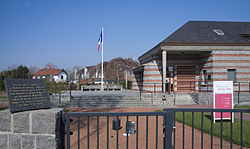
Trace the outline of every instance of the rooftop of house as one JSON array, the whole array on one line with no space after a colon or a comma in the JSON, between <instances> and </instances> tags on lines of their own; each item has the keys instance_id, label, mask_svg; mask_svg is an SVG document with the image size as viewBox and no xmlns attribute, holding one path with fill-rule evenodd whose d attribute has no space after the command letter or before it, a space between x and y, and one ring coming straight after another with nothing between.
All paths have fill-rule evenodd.
<instances>
[{"instance_id":1,"label":"rooftop of house","mask_svg":"<svg viewBox=\"0 0 250 149\"><path fill-rule=\"evenodd\" d=\"M189 21L186 23L165 39L154 47L139 57L139 61L161 51L162 46L244 46L249 48L244 48L249 50L250 42L250 22L234 22L214 21Z\"/></svg>"},{"instance_id":2,"label":"rooftop of house","mask_svg":"<svg viewBox=\"0 0 250 149\"><path fill-rule=\"evenodd\" d=\"M47 67L39 70L34 74L32 75L36 76L51 75L57 75L61 72L65 70L61 69L58 69L50 68L48 65Z\"/></svg>"},{"instance_id":3,"label":"rooftop of house","mask_svg":"<svg viewBox=\"0 0 250 149\"><path fill-rule=\"evenodd\" d=\"M192 43L201 43L199 42L206 43L250 43L250 22L232 22L212 21L189 21L169 36L164 40L161 42L166 43L187 43L185 42Z\"/></svg>"}]
</instances>

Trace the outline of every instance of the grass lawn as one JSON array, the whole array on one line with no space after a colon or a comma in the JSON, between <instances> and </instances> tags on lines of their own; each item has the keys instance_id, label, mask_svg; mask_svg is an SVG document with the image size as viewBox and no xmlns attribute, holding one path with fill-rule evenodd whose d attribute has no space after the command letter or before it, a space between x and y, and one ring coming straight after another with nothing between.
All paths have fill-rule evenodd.
<instances>
[{"instance_id":1,"label":"grass lawn","mask_svg":"<svg viewBox=\"0 0 250 149\"><path fill-rule=\"evenodd\" d=\"M250 109L250 105L240 105L238 106L233 107L236 109ZM249 111L248 113L250 113Z\"/></svg>"},{"instance_id":2,"label":"grass lawn","mask_svg":"<svg viewBox=\"0 0 250 149\"><path fill-rule=\"evenodd\" d=\"M7 99L7 96L0 96L0 98L5 99Z\"/></svg>"},{"instance_id":3,"label":"grass lawn","mask_svg":"<svg viewBox=\"0 0 250 149\"><path fill-rule=\"evenodd\" d=\"M250 109L250 105L242 105L238 106L233 107L236 109Z\"/></svg>"},{"instance_id":4,"label":"grass lawn","mask_svg":"<svg viewBox=\"0 0 250 149\"><path fill-rule=\"evenodd\" d=\"M243 120L243 146L248 147L250 147L250 131L249 127L250 125L250 121ZM233 124L233 143L236 144L240 145L240 120L235 118L235 120ZM211 119L210 112L204 112L203 123L204 124L203 127L204 132L209 133L211 133ZM230 121L223 121L223 139L230 141ZM196 111L194 114L194 128L201 130L201 112L197 113ZM216 122L213 126L213 134L216 136L220 137L220 122ZM192 113L190 112L185 112L185 124L192 126ZM176 121L181 122L182 122L183 118L183 113L181 112L176 112Z\"/></svg>"}]
</instances>

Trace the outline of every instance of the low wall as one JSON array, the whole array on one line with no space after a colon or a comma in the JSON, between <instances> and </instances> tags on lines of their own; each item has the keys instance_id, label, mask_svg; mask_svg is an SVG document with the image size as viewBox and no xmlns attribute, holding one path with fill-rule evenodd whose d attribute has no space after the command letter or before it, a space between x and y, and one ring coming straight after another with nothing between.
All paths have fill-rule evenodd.
<instances>
[{"instance_id":1,"label":"low wall","mask_svg":"<svg viewBox=\"0 0 250 149\"><path fill-rule=\"evenodd\" d=\"M11 114L8 109L0 111L0 149L58 149L63 148L64 130L64 125L62 125L62 114L63 108L54 108L56 109L51 109L35 110L15 113Z\"/></svg>"},{"instance_id":2,"label":"low wall","mask_svg":"<svg viewBox=\"0 0 250 149\"><path fill-rule=\"evenodd\" d=\"M101 85L82 85L81 87L81 91L100 91L101 89ZM123 89L122 85L103 85L104 92L105 91L113 91L117 90L122 91Z\"/></svg>"},{"instance_id":3,"label":"low wall","mask_svg":"<svg viewBox=\"0 0 250 149\"><path fill-rule=\"evenodd\" d=\"M193 99L197 104L201 104L212 105L213 103L213 93L211 92L205 93L206 92L202 93L189 93L190 97L191 95ZM250 105L250 93L240 93L234 92L233 96L234 94L233 100L234 98L234 104L237 105L237 104L244 105Z\"/></svg>"}]
</instances>

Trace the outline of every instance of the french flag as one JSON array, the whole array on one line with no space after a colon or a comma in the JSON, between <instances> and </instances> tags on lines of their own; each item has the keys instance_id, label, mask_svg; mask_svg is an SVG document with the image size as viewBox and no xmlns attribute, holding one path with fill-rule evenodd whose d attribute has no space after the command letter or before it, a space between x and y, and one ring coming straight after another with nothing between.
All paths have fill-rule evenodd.
<instances>
[{"instance_id":1,"label":"french flag","mask_svg":"<svg viewBox=\"0 0 250 149\"><path fill-rule=\"evenodd\" d=\"M102 30L98 40L98 51L99 53L100 46L102 42Z\"/></svg>"}]
</instances>

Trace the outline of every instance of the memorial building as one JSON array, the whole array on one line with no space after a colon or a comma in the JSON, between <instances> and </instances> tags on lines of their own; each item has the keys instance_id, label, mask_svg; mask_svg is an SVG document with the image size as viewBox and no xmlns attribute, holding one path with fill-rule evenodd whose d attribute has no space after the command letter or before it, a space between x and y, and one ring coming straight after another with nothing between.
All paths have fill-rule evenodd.
<instances>
[{"instance_id":1,"label":"memorial building","mask_svg":"<svg viewBox=\"0 0 250 149\"><path fill-rule=\"evenodd\" d=\"M250 22L228 22L206 21L189 21L161 42L151 49L143 54L138 59L140 62L140 66L134 69L134 78L132 88L133 91L138 91L154 93L205 92L212 91L212 81L223 81L230 80L236 82L242 82L241 87L241 91L248 91L250 79Z\"/></svg>"}]
</instances>

